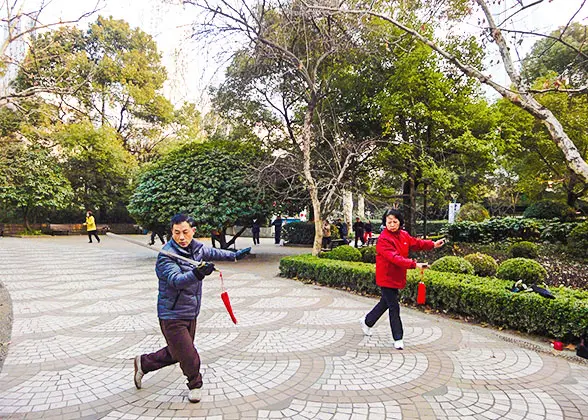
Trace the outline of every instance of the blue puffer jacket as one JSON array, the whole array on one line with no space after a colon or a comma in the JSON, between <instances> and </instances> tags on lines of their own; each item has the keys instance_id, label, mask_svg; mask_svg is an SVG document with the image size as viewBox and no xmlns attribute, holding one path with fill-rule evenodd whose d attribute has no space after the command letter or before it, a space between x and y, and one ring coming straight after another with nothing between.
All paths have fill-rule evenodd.
<instances>
[{"instance_id":1,"label":"blue puffer jacket","mask_svg":"<svg viewBox=\"0 0 588 420\"><path fill-rule=\"evenodd\" d=\"M157 308L159 319L183 319L188 320L195 319L200 312L202 291L202 281L198 280L192 271L194 267L190 264L181 260L177 260L159 253L155 269L159 282L159 291ZM162 249L168 252L198 261L227 260L235 261L235 253L230 251L211 248L198 241L194 240L185 248L180 247L172 238Z\"/></svg>"}]
</instances>

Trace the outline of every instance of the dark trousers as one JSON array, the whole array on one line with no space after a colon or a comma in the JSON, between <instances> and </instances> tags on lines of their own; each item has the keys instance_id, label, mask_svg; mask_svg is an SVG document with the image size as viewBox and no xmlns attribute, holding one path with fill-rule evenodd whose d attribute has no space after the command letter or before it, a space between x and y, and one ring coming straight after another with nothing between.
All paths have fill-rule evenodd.
<instances>
[{"instance_id":1,"label":"dark trousers","mask_svg":"<svg viewBox=\"0 0 588 420\"><path fill-rule=\"evenodd\" d=\"M182 370L188 381L187 385L189 389L193 389L202 387L202 377L200 373L200 357L194 345L194 341L196 326L196 319L192 320L164 320L160 319L159 321L162 332L167 342L167 346L151 354L145 354L141 356L141 366L144 373L154 371L179 362Z\"/></svg>"},{"instance_id":2,"label":"dark trousers","mask_svg":"<svg viewBox=\"0 0 588 420\"><path fill-rule=\"evenodd\" d=\"M327 249L328 248L330 243L331 243L331 238L329 237L323 237L322 240L322 247L323 249Z\"/></svg>"},{"instance_id":3,"label":"dark trousers","mask_svg":"<svg viewBox=\"0 0 588 420\"><path fill-rule=\"evenodd\" d=\"M401 340L403 337L403 328L400 316L400 309L398 297L399 289L381 287L381 299L367 315L366 314L365 322L368 327L373 327L378 320L384 313L387 309L389 312L389 316L393 339L396 340Z\"/></svg>"},{"instance_id":4,"label":"dark trousers","mask_svg":"<svg viewBox=\"0 0 588 420\"><path fill-rule=\"evenodd\" d=\"M259 245L260 243L260 232L254 232L256 231L252 232L254 245L256 244Z\"/></svg>"},{"instance_id":5,"label":"dark trousers","mask_svg":"<svg viewBox=\"0 0 588 420\"><path fill-rule=\"evenodd\" d=\"M277 227L276 225L275 232L275 244L279 244L280 243L281 233L281 227Z\"/></svg>"},{"instance_id":6,"label":"dark trousers","mask_svg":"<svg viewBox=\"0 0 588 420\"><path fill-rule=\"evenodd\" d=\"M160 232L158 232L152 231L150 239L150 245L153 245L155 242L156 236L159 237L160 240L162 244L166 244L165 243L164 235Z\"/></svg>"},{"instance_id":7,"label":"dark trousers","mask_svg":"<svg viewBox=\"0 0 588 420\"><path fill-rule=\"evenodd\" d=\"M97 232L96 230L92 230L87 232L89 240L89 242L92 242L92 236L94 236L99 244L100 241L100 238L98 237Z\"/></svg>"}]
</instances>

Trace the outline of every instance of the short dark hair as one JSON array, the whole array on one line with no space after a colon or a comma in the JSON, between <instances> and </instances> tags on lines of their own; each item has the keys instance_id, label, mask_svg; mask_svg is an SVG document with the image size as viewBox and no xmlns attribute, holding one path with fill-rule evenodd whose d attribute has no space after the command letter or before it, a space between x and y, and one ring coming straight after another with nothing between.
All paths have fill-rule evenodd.
<instances>
[{"instance_id":1,"label":"short dark hair","mask_svg":"<svg viewBox=\"0 0 588 420\"><path fill-rule=\"evenodd\" d=\"M192 217L188 216L189 215L182 213L180 213L173 216L170 221L170 227L172 230L174 225L178 225L184 222L186 222L191 226L193 227L193 221Z\"/></svg>"},{"instance_id":2,"label":"short dark hair","mask_svg":"<svg viewBox=\"0 0 588 420\"><path fill-rule=\"evenodd\" d=\"M400 228L404 226L404 217L401 211L400 211L396 209L387 209L383 215L382 220L382 225L385 226L387 217L391 215L395 217L399 220L400 224Z\"/></svg>"}]
</instances>

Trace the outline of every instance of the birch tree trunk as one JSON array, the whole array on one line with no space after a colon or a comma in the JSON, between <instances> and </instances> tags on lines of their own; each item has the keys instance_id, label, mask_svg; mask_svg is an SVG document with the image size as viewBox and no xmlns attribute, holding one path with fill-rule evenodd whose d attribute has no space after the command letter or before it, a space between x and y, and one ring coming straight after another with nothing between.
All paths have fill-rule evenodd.
<instances>
[{"instance_id":1,"label":"birch tree trunk","mask_svg":"<svg viewBox=\"0 0 588 420\"><path fill-rule=\"evenodd\" d=\"M352 192L344 189L343 194L343 206L344 220L348 227L349 231L351 231L353 212L353 199Z\"/></svg>"},{"instance_id":2,"label":"birch tree trunk","mask_svg":"<svg viewBox=\"0 0 588 420\"><path fill-rule=\"evenodd\" d=\"M357 216L361 218L362 220L365 219L365 199L363 195L362 194L358 194L357 199Z\"/></svg>"}]
</instances>

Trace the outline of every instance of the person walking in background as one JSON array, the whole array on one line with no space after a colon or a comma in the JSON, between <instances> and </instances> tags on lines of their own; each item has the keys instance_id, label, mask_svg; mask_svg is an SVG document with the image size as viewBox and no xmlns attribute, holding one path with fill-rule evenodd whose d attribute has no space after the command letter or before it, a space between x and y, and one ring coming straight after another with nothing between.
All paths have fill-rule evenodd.
<instances>
[{"instance_id":1,"label":"person walking in background","mask_svg":"<svg viewBox=\"0 0 588 420\"><path fill-rule=\"evenodd\" d=\"M201 363L199 354L194 345L197 320L201 308L202 290L202 280L216 269L213 263L208 262L196 267L187 262L159 253L155 269L159 282L159 290L157 308L160 327L168 345L153 353L139 355L134 358L134 383L137 389L142 389L142 380L145 374L179 362L181 370L187 379L188 400L194 404L200 401L203 382L200 370ZM208 247L193 238L195 231L192 218L184 214L177 214L171 220L172 239L161 249L195 261L206 261L217 260L236 261L245 257L249 253L250 247L236 252Z\"/></svg>"},{"instance_id":2,"label":"person walking in background","mask_svg":"<svg viewBox=\"0 0 588 420\"><path fill-rule=\"evenodd\" d=\"M364 224L364 243L368 243L368 239L372 238L372 225L370 220L368 219Z\"/></svg>"},{"instance_id":3,"label":"person walking in background","mask_svg":"<svg viewBox=\"0 0 588 420\"><path fill-rule=\"evenodd\" d=\"M356 220L352 227L354 232L355 240L355 247L358 248L358 241L359 239L362 243L362 247L365 243L364 234L364 225L360 218L356 216Z\"/></svg>"},{"instance_id":4,"label":"person walking in background","mask_svg":"<svg viewBox=\"0 0 588 420\"><path fill-rule=\"evenodd\" d=\"M400 316L400 311L398 295L400 290L406 286L406 275L407 269L421 268L423 269L429 267L424 263L420 263L408 258L409 251L429 250L443 246L443 239L434 242L430 240L423 240L412 237L408 232L402 230L404 219L402 213L394 208L384 212L382 223L385 227L379 237L376 246L376 283L381 289L381 299L367 315L359 320L364 334L368 336L372 334L371 329L387 309L388 311L395 349L404 349L403 328Z\"/></svg>"},{"instance_id":5,"label":"person walking in background","mask_svg":"<svg viewBox=\"0 0 588 420\"><path fill-rule=\"evenodd\" d=\"M283 221L280 215L279 214L273 222L272 221L272 226L276 227L275 228L275 243L276 245L280 245L281 236L281 232Z\"/></svg>"},{"instance_id":6,"label":"person walking in background","mask_svg":"<svg viewBox=\"0 0 588 420\"><path fill-rule=\"evenodd\" d=\"M253 218L252 228L251 228L253 239L254 245L260 245L260 225L259 221L256 217L254 220Z\"/></svg>"},{"instance_id":7,"label":"person walking in background","mask_svg":"<svg viewBox=\"0 0 588 420\"><path fill-rule=\"evenodd\" d=\"M166 233L167 228L163 225L154 225L151 230L151 235L149 245L154 245L156 236L157 238L158 236L163 246L166 242L165 238L167 231Z\"/></svg>"},{"instance_id":8,"label":"person walking in background","mask_svg":"<svg viewBox=\"0 0 588 420\"><path fill-rule=\"evenodd\" d=\"M346 223L339 218L337 221L336 225L339 230L339 234L340 234L342 240L347 244L349 243L347 239L348 233L348 227Z\"/></svg>"},{"instance_id":9,"label":"person walking in background","mask_svg":"<svg viewBox=\"0 0 588 420\"><path fill-rule=\"evenodd\" d=\"M99 244L100 243L100 239L97 233L97 229L94 216L93 215L92 211L88 210L86 214L86 216L85 223L82 224L86 226L86 227L89 240L89 243L92 243L92 237L93 235L96 239Z\"/></svg>"},{"instance_id":10,"label":"person walking in background","mask_svg":"<svg viewBox=\"0 0 588 420\"><path fill-rule=\"evenodd\" d=\"M323 224L322 233L323 233L322 244L322 249L328 249L329 245L331 241L331 226L329 221L325 220Z\"/></svg>"}]
</instances>

